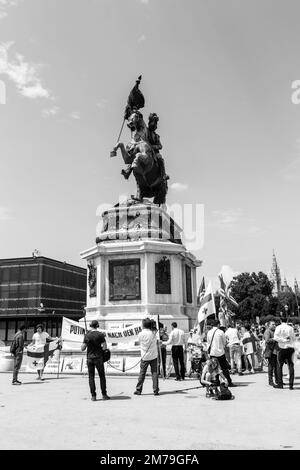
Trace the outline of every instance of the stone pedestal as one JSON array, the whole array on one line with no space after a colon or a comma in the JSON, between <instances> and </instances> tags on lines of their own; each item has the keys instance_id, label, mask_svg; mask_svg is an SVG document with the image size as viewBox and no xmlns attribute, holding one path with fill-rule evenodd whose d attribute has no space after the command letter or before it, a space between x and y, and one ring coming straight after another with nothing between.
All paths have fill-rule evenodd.
<instances>
[{"instance_id":1,"label":"stone pedestal","mask_svg":"<svg viewBox=\"0 0 300 470\"><path fill-rule=\"evenodd\" d=\"M165 210L153 204L136 204L131 206L126 204L111 209L103 214L103 228L96 240L96 245L81 253L81 257L86 260L95 274L92 283L89 275L88 277L86 314L87 320L98 319L104 328L115 324L135 322L140 321L148 315L159 315L162 322L167 326L169 331L171 322L175 320L181 328L187 331L193 326L197 315L197 301L196 268L202 264L181 244L181 229L168 214Z\"/></svg>"}]
</instances>

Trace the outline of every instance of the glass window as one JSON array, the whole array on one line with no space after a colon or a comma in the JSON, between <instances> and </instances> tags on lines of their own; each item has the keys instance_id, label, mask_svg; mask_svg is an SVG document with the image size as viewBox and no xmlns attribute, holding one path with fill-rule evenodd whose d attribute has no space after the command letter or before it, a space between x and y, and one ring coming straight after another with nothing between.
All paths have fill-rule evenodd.
<instances>
[{"instance_id":1,"label":"glass window","mask_svg":"<svg viewBox=\"0 0 300 470\"><path fill-rule=\"evenodd\" d=\"M186 266L186 298L188 303L192 303L192 286L191 271L191 267L187 265Z\"/></svg>"},{"instance_id":2,"label":"glass window","mask_svg":"<svg viewBox=\"0 0 300 470\"><path fill-rule=\"evenodd\" d=\"M6 268L3 268L2 273L2 282L6 282L6 284L9 280L10 276L10 271L8 267L4 267Z\"/></svg>"},{"instance_id":3,"label":"glass window","mask_svg":"<svg viewBox=\"0 0 300 470\"><path fill-rule=\"evenodd\" d=\"M9 287L7 286L1 286L1 291L0 289L1 295L1 297L4 298L8 298L9 296Z\"/></svg>"},{"instance_id":4,"label":"glass window","mask_svg":"<svg viewBox=\"0 0 300 470\"><path fill-rule=\"evenodd\" d=\"M0 339L1 341L5 341L6 327L6 321L0 321Z\"/></svg>"},{"instance_id":5,"label":"glass window","mask_svg":"<svg viewBox=\"0 0 300 470\"><path fill-rule=\"evenodd\" d=\"M8 335L7 339L9 340L13 340L14 336L16 332L16 321L14 320L12 321L8 321Z\"/></svg>"}]
</instances>

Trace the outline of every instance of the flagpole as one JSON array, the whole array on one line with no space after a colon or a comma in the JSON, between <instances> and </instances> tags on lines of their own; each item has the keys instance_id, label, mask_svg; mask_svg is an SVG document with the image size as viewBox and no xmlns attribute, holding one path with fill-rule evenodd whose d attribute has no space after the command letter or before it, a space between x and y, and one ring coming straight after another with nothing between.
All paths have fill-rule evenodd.
<instances>
[{"instance_id":1,"label":"flagpole","mask_svg":"<svg viewBox=\"0 0 300 470\"><path fill-rule=\"evenodd\" d=\"M60 363L61 352L62 344L60 349L59 347L58 363L57 375L57 379L59 379L59 375Z\"/></svg>"},{"instance_id":2,"label":"flagpole","mask_svg":"<svg viewBox=\"0 0 300 470\"><path fill-rule=\"evenodd\" d=\"M159 324L160 323L159 319L159 315L158 313L157 318L158 333L157 344L159 356L159 360L160 360L157 364L157 372L159 376L160 370L162 370L162 375L165 380L165 378L163 369L162 358L161 348L160 341ZM160 367L159 365L160 362Z\"/></svg>"}]
</instances>

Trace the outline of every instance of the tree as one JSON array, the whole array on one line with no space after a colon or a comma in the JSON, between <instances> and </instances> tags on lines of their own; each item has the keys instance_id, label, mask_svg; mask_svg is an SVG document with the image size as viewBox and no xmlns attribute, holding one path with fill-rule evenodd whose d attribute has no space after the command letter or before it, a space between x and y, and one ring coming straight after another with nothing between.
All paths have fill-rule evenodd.
<instances>
[{"instance_id":1,"label":"tree","mask_svg":"<svg viewBox=\"0 0 300 470\"><path fill-rule=\"evenodd\" d=\"M240 318L244 320L255 320L257 316L259 317L268 315L270 312L271 301L272 297L273 283L271 282L266 274L260 271L261 272L251 274L246 272L234 277L230 285L231 290L231 294L239 304L239 306L234 308L233 309L236 314L237 318Z\"/></svg>"}]
</instances>

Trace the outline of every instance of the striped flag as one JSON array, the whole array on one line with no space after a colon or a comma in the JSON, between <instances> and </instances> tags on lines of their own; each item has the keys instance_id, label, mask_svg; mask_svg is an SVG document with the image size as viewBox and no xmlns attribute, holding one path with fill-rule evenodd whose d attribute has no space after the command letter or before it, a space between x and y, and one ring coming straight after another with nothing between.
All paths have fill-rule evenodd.
<instances>
[{"instance_id":1,"label":"striped flag","mask_svg":"<svg viewBox=\"0 0 300 470\"><path fill-rule=\"evenodd\" d=\"M216 310L215 306L214 297L212 289L212 284L210 281L205 291L205 293L200 304L200 306L198 314L198 321L200 330L200 334L203 334L205 322L208 316L216 314Z\"/></svg>"},{"instance_id":2,"label":"striped flag","mask_svg":"<svg viewBox=\"0 0 300 470\"><path fill-rule=\"evenodd\" d=\"M231 296L230 291L226 286L222 274L220 274L219 277L220 283L220 287L219 292L221 297L226 300L230 302L237 307L238 305L237 301Z\"/></svg>"},{"instance_id":3,"label":"striped flag","mask_svg":"<svg viewBox=\"0 0 300 470\"><path fill-rule=\"evenodd\" d=\"M198 291L197 300L197 304L200 305L201 305L201 302L205 294L205 279L203 275L203 277Z\"/></svg>"},{"instance_id":4,"label":"striped flag","mask_svg":"<svg viewBox=\"0 0 300 470\"><path fill-rule=\"evenodd\" d=\"M49 358L53 356L55 350L60 348L60 343L58 339L47 343L45 345L33 346L28 346L26 352L28 357L27 364L30 368L36 370L40 370L44 368Z\"/></svg>"}]
</instances>

